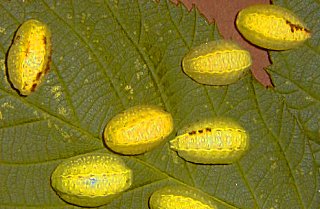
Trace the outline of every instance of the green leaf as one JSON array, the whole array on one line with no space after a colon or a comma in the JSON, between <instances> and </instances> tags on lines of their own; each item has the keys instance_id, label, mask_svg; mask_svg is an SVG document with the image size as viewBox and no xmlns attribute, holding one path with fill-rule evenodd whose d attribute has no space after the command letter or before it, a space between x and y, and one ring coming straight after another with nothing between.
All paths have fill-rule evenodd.
<instances>
[{"instance_id":1,"label":"green leaf","mask_svg":"<svg viewBox=\"0 0 320 209\"><path fill-rule=\"evenodd\" d=\"M195 11L189 12L182 6L176 6L168 1L155 2L146 0L133 1L123 0L89 1L0 1L0 8L0 146L0 208L77 208L62 201L50 187L50 176L55 167L65 159L79 154L91 152L110 152L103 144L102 133L106 124L113 116L127 108L139 104L154 104L162 106L174 116L175 131L167 140L173 139L176 132L184 126L205 117L224 116L231 117L243 125L250 134L250 149L241 160L231 165L199 165L186 162L169 149L168 143L148 153L138 156L122 156L135 175L132 188L103 208L148 208L148 199L153 191L166 185L180 184L206 193L219 208L307 208L314 209L320 206L320 119L320 42L320 5L318 0L297 1L275 1L275 3L289 8L298 13L313 31L313 37L297 49L280 52L270 52L273 65L268 69L275 85L275 89L265 89L249 75L233 85L218 87L200 85L184 74L181 68L181 60L190 48L204 42L221 38L215 26L209 24ZM36 92L27 97L21 97L11 88L6 75L5 59L16 30L21 23L30 18L38 19L48 24L53 34L53 53L51 70Z\"/></svg>"}]
</instances>

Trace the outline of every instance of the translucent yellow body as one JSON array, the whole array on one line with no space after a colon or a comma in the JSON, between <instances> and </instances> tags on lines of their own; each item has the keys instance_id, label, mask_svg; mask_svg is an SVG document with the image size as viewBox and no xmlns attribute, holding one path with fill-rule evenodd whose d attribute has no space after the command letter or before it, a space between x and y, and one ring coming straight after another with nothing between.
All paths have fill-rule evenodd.
<instances>
[{"instance_id":1,"label":"translucent yellow body","mask_svg":"<svg viewBox=\"0 0 320 209\"><path fill-rule=\"evenodd\" d=\"M119 157L102 153L93 153L91 154L86 154L73 157L59 164L52 174L51 179L51 185L60 197L67 202L81 206L93 207L102 205L108 203L116 196L130 187L132 179L132 172Z\"/></svg>"},{"instance_id":2,"label":"translucent yellow body","mask_svg":"<svg viewBox=\"0 0 320 209\"><path fill-rule=\"evenodd\" d=\"M237 17L236 22L237 27L241 34L249 41L258 46L269 49L278 50L283 50L290 49L299 45L303 43L306 39L310 38L311 34L310 31L302 20L297 16L289 10L278 6L272 5L255 5L244 9L240 11Z\"/></svg>"},{"instance_id":3,"label":"translucent yellow body","mask_svg":"<svg viewBox=\"0 0 320 209\"><path fill-rule=\"evenodd\" d=\"M192 49L190 51L183 59L183 69L186 74L196 81L202 84L213 85L225 85L233 83L237 81L244 76L247 72L252 63L251 57L249 52L240 48L237 44L231 41L220 40L206 43Z\"/></svg>"},{"instance_id":4,"label":"translucent yellow body","mask_svg":"<svg viewBox=\"0 0 320 209\"><path fill-rule=\"evenodd\" d=\"M240 158L248 148L249 144L249 137L245 130L237 123L229 119L224 118L220 118L209 121L205 121L194 125L188 128L171 141L170 142L170 148L178 152L179 156L190 162L205 164L227 164L232 163Z\"/></svg>"},{"instance_id":5,"label":"translucent yellow body","mask_svg":"<svg viewBox=\"0 0 320 209\"><path fill-rule=\"evenodd\" d=\"M152 195L150 199L149 204L151 209L216 209L216 208L211 202L203 197L205 195L202 195L198 192L193 191L180 186L169 186L171 187L166 187L156 191Z\"/></svg>"},{"instance_id":6,"label":"translucent yellow body","mask_svg":"<svg viewBox=\"0 0 320 209\"><path fill-rule=\"evenodd\" d=\"M104 138L107 146L114 151L119 153L132 155L139 154L149 151L157 146L172 132L173 128L173 120L171 114L156 106L137 106L130 108L112 118L107 125L104 131Z\"/></svg>"},{"instance_id":7,"label":"translucent yellow body","mask_svg":"<svg viewBox=\"0 0 320 209\"><path fill-rule=\"evenodd\" d=\"M21 95L28 95L35 90L48 70L49 70L51 57L51 34L49 28L43 23L37 20L32 19L25 22L21 25L16 33L8 54L7 63L9 79L13 86L19 91Z\"/></svg>"}]
</instances>

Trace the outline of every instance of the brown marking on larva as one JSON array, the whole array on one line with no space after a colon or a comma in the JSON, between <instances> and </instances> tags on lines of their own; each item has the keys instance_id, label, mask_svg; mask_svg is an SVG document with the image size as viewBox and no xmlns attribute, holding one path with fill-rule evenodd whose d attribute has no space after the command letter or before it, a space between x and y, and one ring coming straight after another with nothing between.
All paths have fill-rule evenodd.
<instances>
[{"instance_id":1,"label":"brown marking on larva","mask_svg":"<svg viewBox=\"0 0 320 209\"><path fill-rule=\"evenodd\" d=\"M294 32L294 29L292 27L290 28L292 33Z\"/></svg>"},{"instance_id":2,"label":"brown marking on larva","mask_svg":"<svg viewBox=\"0 0 320 209\"><path fill-rule=\"evenodd\" d=\"M25 53L26 58L27 57L30 51L30 43L28 42Z\"/></svg>"},{"instance_id":3,"label":"brown marking on larva","mask_svg":"<svg viewBox=\"0 0 320 209\"><path fill-rule=\"evenodd\" d=\"M17 35L15 39L15 41L19 41L21 37L20 35Z\"/></svg>"},{"instance_id":4,"label":"brown marking on larva","mask_svg":"<svg viewBox=\"0 0 320 209\"><path fill-rule=\"evenodd\" d=\"M309 29L305 28L303 28L304 31L308 33L312 33L311 32Z\"/></svg>"},{"instance_id":5,"label":"brown marking on larva","mask_svg":"<svg viewBox=\"0 0 320 209\"><path fill-rule=\"evenodd\" d=\"M187 134L192 135L196 134L196 131L192 131Z\"/></svg>"},{"instance_id":6,"label":"brown marking on larva","mask_svg":"<svg viewBox=\"0 0 320 209\"><path fill-rule=\"evenodd\" d=\"M236 131L240 133L244 133L244 131L240 129L236 129Z\"/></svg>"},{"instance_id":7,"label":"brown marking on larva","mask_svg":"<svg viewBox=\"0 0 320 209\"><path fill-rule=\"evenodd\" d=\"M44 70L44 74L47 74L48 73L50 69L50 66L52 59L51 55L52 57L52 49L50 46L49 50L48 55L49 53L48 58L47 64ZM44 35L44 39L45 45L47 42L47 40L45 36ZM50 43L50 38L49 41Z\"/></svg>"},{"instance_id":8,"label":"brown marking on larva","mask_svg":"<svg viewBox=\"0 0 320 209\"><path fill-rule=\"evenodd\" d=\"M48 57L48 61L45 69L44 72L46 75L48 73L50 69L51 59L51 51L50 54Z\"/></svg>"},{"instance_id":9,"label":"brown marking on larva","mask_svg":"<svg viewBox=\"0 0 320 209\"><path fill-rule=\"evenodd\" d=\"M43 41L45 46L47 43L47 41L46 36L43 36Z\"/></svg>"},{"instance_id":10,"label":"brown marking on larva","mask_svg":"<svg viewBox=\"0 0 320 209\"><path fill-rule=\"evenodd\" d=\"M200 133L203 133L203 130L202 129L197 131Z\"/></svg>"},{"instance_id":11,"label":"brown marking on larva","mask_svg":"<svg viewBox=\"0 0 320 209\"><path fill-rule=\"evenodd\" d=\"M37 83L34 83L31 88L31 91L34 92L37 86Z\"/></svg>"},{"instance_id":12,"label":"brown marking on larva","mask_svg":"<svg viewBox=\"0 0 320 209\"><path fill-rule=\"evenodd\" d=\"M294 33L296 31L300 31L298 30L303 31L304 31L308 33L310 32L309 30L299 25L291 23L290 21L286 20L286 25L287 23L290 27L291 32Z\"/></svg>"},{"instance_id":13,"label":"brown marking on larva","mask_svg":"<svg viewBox=\"0 0 320 209\"><path fill-rule=\"evenodd\" d=\"M42 75L42 72L38 72L36 76L36 81L39 81Z\"/></svg>"},{"instance_id":14,"label":"brown marking on larva","mask_svg":"<svg viewBox=\"0 0 320 209\"><path fill-rule=\"evenodd\" d=\"M208 132L211 132L211 128L206 128L207 133Z\"/></svg>"}]
</instances>

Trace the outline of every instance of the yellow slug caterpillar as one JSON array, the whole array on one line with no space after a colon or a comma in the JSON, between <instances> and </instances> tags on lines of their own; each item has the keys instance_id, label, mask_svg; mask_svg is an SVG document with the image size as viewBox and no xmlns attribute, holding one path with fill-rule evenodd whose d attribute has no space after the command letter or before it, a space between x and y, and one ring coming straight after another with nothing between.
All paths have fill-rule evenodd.
<instances>
[{"instance_id":1,"label":"yellow slug caterpillar","mask_svg":"<svg viewBox=\"0 0 320 209\"><path fill-rule=\"evenodd\" d=\"M48 71L50 67L51 55L51 33L47 25L37 20L32 19L23 23L19 28L15 36L12 44L9 50L7 59L8 75L10 81L15 89L19 91L21 95L28 95L35 90L37 86L41 83L43 77Z\"/></svg>"},{"instance_id":2,"label":"yellow slug caterpillar","mask_svg":"<svg viewBox=\"0 0 320 209\"><path fill-rule=\"evenodd\" d=\"M173 128L173 120L171 114L156 106L145 105L143 106L138 106L132 107L128 109L117 115L109 121L105 128L104 133L104 139L107 146L114 151L118 153L132 155L141 154L150 150L156 147L172 132Z\"/></svg>"},{"instance_id":3,"label":"yellow slug caterpillar","mask_svg":"<svg viewBox=\"0 0 320 209\"><path fill-rule=\"evenodd\" d=\"M51 184L53 188L62 199L67 202L79 206L94 207L106 204L122 192L126 190L131 186L132 176L132 172L118 156L102 153L91 153L73 157L66 160L57 166L51 177Z\"/></svg>"},{"instance_id":4,"label":"yellow slug caterpillar","mask_svg":"<svg viewBox=\"0 0 320 209\"><path fill-rule=\"evenodd\" d=\"M190 77L199 83L209 85L227 85L235 82L242 78L247 72L252 63L251 57L249 52L241 48L235 43L231 41L221 40L217 40L202 44L190 50L190 51L183 59L182 63L184 72Z\"/></svg>"},{"instance_id":5,"label":"yellow slug caterpillar","mask_svg":"<svg viewBox=\"0 0 320 209\"><path fill-rule=\"evenodd\" d=\"M160 189L154 192L151 196L149 201L150 209L216 209L215 205L209 200L203 197L205 196L205 195L193 190L185 188L181 186L169 186Z\"/></svg>"},{"instance_id":6,"label":"yellow slug caterpillar","mask_svg":"<svg viewBox=\"0 0 320 209\"><path fill-rule=\"evenodd\" d=\"M254 44L263 48L274 50L285 50L293 48L301 44L311 36L311 33L304 22L296 15L291 11L285 8L279 6L273 5L253 5L242 10L238 13L236 21L236 25L241 34L249 41Z\"/></svg>"},{"instance_id":7,"label":"yellow slug caterpillar","mask_svg":"<svg viewBox=\"0 0 320 209\"><path fill-rule=\"evenodd\" d=\"M170 148L177 151L178 155L188 161L203 164L228 164L232 163L240 158L248 148L249 144L249 137L247 132L238 123L226 118L217 118L215 119L201 122L195 124L178 134L176 138L170 141Z\"/></svg>"}]
</instances>

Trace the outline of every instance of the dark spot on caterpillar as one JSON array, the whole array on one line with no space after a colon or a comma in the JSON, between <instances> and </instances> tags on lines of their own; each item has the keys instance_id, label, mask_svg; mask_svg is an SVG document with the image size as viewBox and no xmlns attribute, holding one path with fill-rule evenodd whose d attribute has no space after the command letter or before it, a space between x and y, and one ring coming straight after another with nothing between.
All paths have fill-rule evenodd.
<instances>
[{"instance_id":1,"label":"dark spot on caterpillar","mask_svg":"<svg viewBox=\"0 0 320 209\"><path fill-rule=\"evenodd\" d=\"M34 90L35 92L36 86L37 88L37 83L34 83L31 88L32 93Z\"/></svg>"},{"instance_id":2,"label":"dark spot on caterpillar","mask_svg":"<svg viewBox=\"0 0 320 209\"><path fill-rule=\"evenodd\" d=\"M208 132L211 132L211 128L206 128L207 133Z\"/></svg>"},{"instance_id":3,"label":"dark spot on caterpillar","mask_svg":"<svg viewBox=\"0 0 320 209\"><path fill-rule=\"evenodd\" d=\"M20 35L17 35L15 39L15 41L19 41L21 37Z\"/></svg>"},{"instance_id":4,"label":"dark spot on caterpillar","mask_svg":"<svg viewBox=\"0 0 320 209\"><path fill-rule=\"evenodd\" d=\"M192 135L196 134L196 131L192 131L187 134Z\"/></svg>"},{"instance_id":5,"label":"dark spot on caterpillar","mask_svg":"<svg viewBox=\"0 0 320 209\"><path fill-rule=\"evenodd\" d=\"M45 36L44 35L43 40L44 44L46 45L47 44L47 40Z\"/></svg>"},{"instance_id":6,"label":"dark spot on caterpillar","mask_svg":"<svg viewBox=\"0 0 320 209\"><path fill-rule=\"evenodd\" d=\"M299 25L291 23L290 21L286 20L286 25L287 23L290 27L290 29L292 33L296 31L300 31L298 30L303 31L310 33L308 32L311 32L307 29Z\"/></svg>"},{"instance_id":7,"label":"dark spot on caterpillar","mask_svg":"<svg viewBox=\"0 0 320 209\"><path fill-rule=\"evenodd\" d=\"M40 73L37 73L36 77L36 81L39 81L42 75L42 72L38 72Z\"/></svg>"},{"instance_id":8,"label":"dark spot on caterpillar","mask_svg":"<svg viewBox=\"0 0 320 209\"><path fill-rule=\"evenodd\" d=\"M26 58L27 57L29 53L30 47L30 43L28 43L25 53Z\"/></svg>"},{"instance_id":9,"label":"dark spot on caterpillar","mask_svg":"<svg viewBox=\"0 0 320 209\"><path fill-rule=\"evenodd\" d=\"M311 33L311 31L305 28L303 28L304 31L308 33Z\"/></svg>"},{"instance_id":10,"label":"dark spot on caterpillar","mask_svg":"<svg viewBox=\"0 0 320 209\"><path fill-rule=\"evenodd\" d=\"M199 133L203 133L203 130L198 130Z\"/></svg>"},{"instance_id":11,"label":"dark spot on caterpillar","mask_svg":"<svg viewBox=\"0 0 320 209\"><path fill-rule=\"evenodd\" d=\"M48 61L46 67L44 71L45 74L47 74L50 68L51 58L51 53L48 57Z\"/></svg>"}]
</instances>

